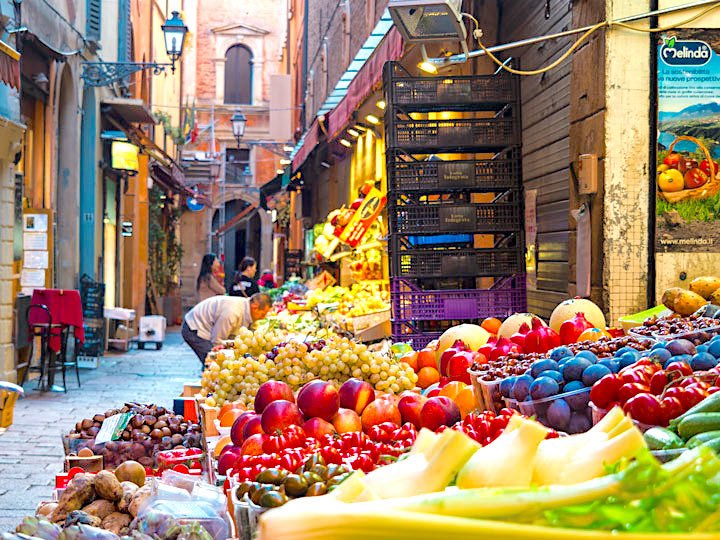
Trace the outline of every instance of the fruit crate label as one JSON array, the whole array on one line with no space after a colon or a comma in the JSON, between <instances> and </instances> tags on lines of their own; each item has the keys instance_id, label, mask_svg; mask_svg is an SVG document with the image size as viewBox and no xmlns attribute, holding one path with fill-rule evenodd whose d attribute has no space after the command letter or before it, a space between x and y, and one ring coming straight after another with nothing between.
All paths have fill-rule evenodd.
<instances>
[{"instance_id":1,"label":"fruit crate label","mask_svg":"<svg viewBox=\"0 0 720 540\"><path fill-rule=\"evenodd\" d=\"M473 187L476 179L475 174L475 164L472 162L444 162L438 164L438 178L440 183L445 187L453 188L454 187Z\"/></svg>"},{"instance_id":2,"label":"fruit crate label","mask_svg":"<svg viewBox=\"0 0 720 540\"><path fill-rule=\"evenodd\" d=\"M439 208L439 230L443 232L459 232L474 231L477 227L476 211L474 206L450 206Z\"/></svg>"},{"instance_id":3,"label":"fruit crate label","mask_svg":"<svg viewBox=\"0 0 720 540\"><path fill-rule=\"evenodd\" d=\"M95 439L95 444L100 444L119 439L123 431L133 415L131 412L113 415L104 420L100 429Z\"/></svg>"},{"instance_id":4,"label":"fruit crate label","mask_svg":"<svg viewBox=\"0 0 720 540\"><path fill-rule=\"evenodd\" d=\"M442 275L467 276L475 276L478 272L476 257L471 255L443 255L441 262L441 271Z\"/></svg>"}]
</instances>

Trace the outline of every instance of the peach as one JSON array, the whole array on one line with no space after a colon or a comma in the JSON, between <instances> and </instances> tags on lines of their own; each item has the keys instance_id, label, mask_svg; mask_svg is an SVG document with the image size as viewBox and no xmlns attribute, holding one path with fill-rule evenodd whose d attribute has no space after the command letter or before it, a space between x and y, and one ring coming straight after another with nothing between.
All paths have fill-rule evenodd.
<instances>
[{"instance_id":1,"label":"peach","mask_svg":"<svg viewBox=\"0 0 720 540\"><path fill-rule=\"evenodd\" d=\"M256 415L248 420L243 428L243 442L252 435L256 434L260 434L264 433L261 422L261 417Z\"/></svg>"},{"instance_id":2,"label":"peach","mask_svg":"<svg viewBox=\"0 0 720 540\"><path fill-rule=\"evenodd\" d=\"M401 414L396 403L390 399L378 399L368 405L363 412L361 418L363 430L368 430L371 426L379 424L383 422L390 422L400 426L402 422Z\"/></svg>"},{"instance_id":3,"label":"peach","mask_svg":"<svg viewBox=\"0 0 720 540\"><path fill-rule=\"evenodd\" d=\"M240 415L234 422L231 428L230 435L233 444L238 446L243 444L244 439L243 432L245 425L249 420L259 416L253 411L247 411Z\"/></svg>"},{"instance_id":4,"label":"peach","mask_svg":"<svg viewBox=\"0 0 720 540\"><path fill-rule=\"evenodd\" d=\"M254 434L247 438L243 444L241 448L241 455L259 455L263 454L263 449L262 447L267 435L261 434Z\"/></svg>"},{"instance_id":5,"label":"peach","mask_svg":"<svg viewBox=\"0 0 720 540\"><path fill-rule=\"evenodd\" d=\"M398 410L400 411L402 422L411 422L418 430L421 426L421 412L427 398L417 393L411 391L407 391L402 394L398 403Z\"/></svg>"},{"instance_id":6,"label":"peach","mask_svg":"<svg viewBox=\"0 0 720 540\"><path fill-rule=\"evenodd\" d=\"M461 414L458 406L453 400L445 396L436 396L428 399L423 406L421 412L421 426L431 430L435 431L441 426L451 426L461 420Z\"/></svg>"},{"instance_id":7,"label":"peach","mask_svg":"<svg viewBox=\"0 0 720 540\"><path fill-rule=\"evenodd\" d=\"M233 451L227 451L221 455L218 461L218 473L221 475L226 475L229 469L231 469L242 453L238 450Z\"/></svg>"},{"instance_id":8,"label":"peach","mask_svg":"<svg viewBox=\"0 0 720 540\"><path fill-rule=\"evenodd\" d=\"M268 404L260 417L261 419L262 430L266 433L271 434L279 430L281 431L292 425L301 425L304 420L301 412L297 405L287 400L276 400Z\"/></svg>"},{"instance_id":9,"label":"peach","mask_svg":"<svg viewBox=\"0 0 720 540\"><path fill-rule=\"evenodd\" d=\"M329 422L338 410L340 406L339 393L332 383L320 380L314 380L304 385L300 390L297 397L297 405L307 419L317 417Z\"/></svg>"},{"instance_id":10,"label":"peach","mask_svg":"<svg viewBox=\"0 0 720 540\"><path fill-rule=\"evenodd\" d=\"M267 406L272 402L278 400L285 400L295 404L295 399L291 387L285 383L280 381L271 380L264 383L259 387L254 402L254 409L258 414L262 413Z\"/></svg>"},{"instance_id":11,"label":"peach","mask_svg":"<svg viewBox=\"0 0 720 540\"><path fill-rule=\"evenodd\" d=\"M301 425L307 436L320 440L324 435L332 435L336 433L334 425L318 417L315 417L308 420Z\"/></svg>"},{"instance_id":12,"label":"peach","mask_svg":"<svg viewBox=\"0 0 720 540\"><path fill-rule=\"evenodd\" d=\"M352 410L359 415L361 415L366 406L370 403L374 401L376 397L375 392L371 384L365 381L360 380L356 378L351 378L341 385L339 391L340 407Z\"/></svg>"},{"instance_id":13,"label":"peach","mask_svg":"<svg viewBox=\"0 0 720 540\"><path fill-rule=\"evenodd\" d=\"M356 411L344 408L340 408L333 418L332 423L339 434L342 433L358 431L362 431L362 423L361 418Z\"/></svg>"}]
</instances>

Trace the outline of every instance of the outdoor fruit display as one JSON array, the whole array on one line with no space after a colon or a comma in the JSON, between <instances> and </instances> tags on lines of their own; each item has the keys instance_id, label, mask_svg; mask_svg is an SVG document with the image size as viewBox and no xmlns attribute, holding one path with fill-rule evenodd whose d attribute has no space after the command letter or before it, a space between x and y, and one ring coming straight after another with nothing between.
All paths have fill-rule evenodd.
<instances>
[{"instance_id":1,"label":"outdoor fruit display","mask_svg":"<svg viewBox=\"0 0 720 540\"><path fill-rule=\"evenodd\" d=\"M702 445L711 449L716 453L720 453L720 393L713 393L677 417L670 421L669 427L654 427L644 433L644 437L650 449L658 451L680 451L686 448L693 448ZM676 457L679 452L669 452L670 456Z\"/></svg>"},{"instance_id":2,"label":"outdoor fruit display","mask_svg":"<svg viewBox=\"0 0 720 540\"><path fill-rule=\"evenodd\" d=\"M575 298L562 301L553 311L550 318L549 325L554 331L559 332L563 323L575 317L578 313L582 313L587 321L596 328L604 329L606 326L606 320L603 313L598 306L589 300L580 298Z\"/></svg>"},{"instance_id":3,"label":"outdoor fruit display","mask_svg":"<svg viewBox=\"0 0 720 540\"><path fill-rule=\"evenodd\" d=\"M270 380L281 381L289 385L292 390L298 390L304 384L317 379L331 382L337 387L351 377L367 381L380 391L391 393L397 393L414 388L418 378L411 367L391 356L370 350L368 346L344 337L334 336L327 339L310 342L300 342L292 341L274 346L266 352L255 357L241 354L238 348L233 351L222 351L209 361L201 380L202 386L201 394L207 397L206 403L211 406L221 406L229 401L240 401L249 407L253 406L254 399L261 385Z\"/></svg>"},{"instance_id":4,"label":"outdoor fruit display","mask_svg":"<svg viewBox=\"0 0 720 540\"><path fill-rule=\"evenodd\" d=\"M687 289L680 287L671 287L664 291L662 298L663 305L677 314L683 316L689 316L701 309L709 302L715 305L720 305L720 278L715 276L702 276L692 280Z\"/></svg>"},{"instance_id":5,"label":"outdoor fruit display","mask_svg":"<svg viewBox=\"0 0 720 540\"><path fill-rule=\"evenodd\" d=\"M126 403L123 407L107 411L79 421L69 434L66 441L69 452L77 453L87 449L95 455L102 455L105 469L112 469L129 460L135 460L145 467L153 468L156 464L156 454L163 450L201 448L201 432L199 424L187 420L183 417L163 407L151 404ZM117 440L111 440L103 444L95 444L95 439L106 419L117 415L125 415L125 425L119 429Z\"/></svg>"},{"instance_id":6,"label":"outdoor fruit display","mask_svg":"<svg viewBox=\"0 0 720 540\"><path fill-rule=\"evenodd\" d=\"M645 320L642 325L632 329L633 334L661 339L667 339L671 336L682 336L692 341L695 345L699 345L708 341L715 335L717 335L720 331L710 330L720 326L719 320L694 314L687 317L674 316L666 317L652 317Z\"/></svg>"}]
</instances>

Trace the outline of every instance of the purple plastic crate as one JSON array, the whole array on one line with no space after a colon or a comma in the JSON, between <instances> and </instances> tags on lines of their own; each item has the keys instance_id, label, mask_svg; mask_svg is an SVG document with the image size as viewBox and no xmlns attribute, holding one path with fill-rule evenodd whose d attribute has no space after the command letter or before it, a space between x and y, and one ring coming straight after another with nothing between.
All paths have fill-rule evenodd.
<instances>
[{"instance_id":1,"label":"purple plastic crate","mask_svg":"<svg viewBox=\"0 0 720 540\"><path fill-rule=\"evenodd\" d=\"M392 336L393 342L410 342L412 346L415 350L419 350L427 346L432 341L438 339L443 334L440 332L418 332L409 325L402 322L393 322L392 327Z\"/></svg>"},{"instance_id":2,"label":"purple plastic crate","mask_svg":"<svg viewBox=\"0 0 720 540\"><path fill-rule=\"evenodd\" d=\"M490 289L458 290L423 290L409 280L395 277L391 282L392 320L422 321L435 320L472 320L490 317L505 317L514 313L526 311L526 282L523 274L498 279Z\"/></svg>"}]
</instances>

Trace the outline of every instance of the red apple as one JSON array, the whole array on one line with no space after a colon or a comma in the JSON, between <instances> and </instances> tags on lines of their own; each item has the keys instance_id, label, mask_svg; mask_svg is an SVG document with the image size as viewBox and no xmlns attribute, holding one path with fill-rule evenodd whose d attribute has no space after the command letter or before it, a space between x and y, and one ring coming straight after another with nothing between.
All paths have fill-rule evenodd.
<instances>
[{"instance_id":1,"label":"red apple","mask_svg":"<svg viewBox=\"0 0 720 540\"><path fill-rule=\"evenodd\" d=\"M672 153L665 156L664 162L668 167L678 169L681 161L685 159L681 154L677 153Z\"/></svg>"},{"instance_id":2,"label":"red apple","mask_svg":"<svg viewBox=\"0 0 720 540\"><path fill-rule=\"evenodd\" d=\"M286 400L275 400L266 407L261 416L261 425L265 433L272 434L279 430L282 431L291 425L301 425L304 420L301 412L296 404Z\"/></svg>"},{"instance_id":3,"label":"red apple","mask_svg":"<svg viewBox=\"0 0 720 540\"><path fill-rule=\"evenodd\" d=\"M232 468L237 459L241 456L241 452L237 451L228 451L221 455L218 461L218 473L221 475L226 475L228 470Z\"/></svg>"},{"instance_id":4,"label":"red apple","mask_svg":"<svg viewBox=\"0 0 720 540\"><path fill-rule=\"evenodd\" d=\"M254 434L247 438L243 444L241 450L241 455L261 455L263 451L262 447L266 437L266 435L262 434Z\"/></svg>"},{"instance_id":5,"label":"red apple","mask_svg":"<svg viewBox=\"0 0 720 540\"><path fill-rule=\"evenodd\" d=\"M356 378L351 378L341 385L339 392L339 405L343 408L353 410L357 415L361 415L366 406L370 403L375 400L375 392L371 384Z\"/></svg>"},{"instance_id":6,"label":"red apple","mask_svg":"<svg viewBox=\"0 0 720 540\"><path fill-rule=\"evenodd\" d=\"M356 411L345 408L340 408L337 413L333 416L332 423L338 433L342 433L358 431L362 431L362 422L360 417Z\"/></svg>"},{"instance_id":7,"label":"red apple","mask_svg":"<svg viewBox=\"0 0 720 540\"><path fill-rule=\"evenodd\" d=\"M705 159L700 162L699 168L709 177L711 173L711 163L712 163L713 172L716 174L719 172L718 163L713 161L711 162L706 159Z\"/></svg>"},{"instance_id":8,"label":"red apple","mask_svg":"<svg viewBox=\"0 0 720 540\"><path fill-rule=\"evenodd\" d=\"M421 412L421 426L431 430L435 431L441 426L451 426L461 420L461 414L459 409L453 400L445 396L437 396L428 399L424 405Z\"/></svg>"},{"instance_id":9,"label":"red apple","mask_svg":"<svg viewBox=\"0 0 720 540\"><path fill-rule=\"evenodd\" d=\"M232 444L226 444L222 449L220 453L220 456L227 452L241 453L241 446L239 446Z\"/></svg>"},{"instance_id":10,"label":"red apple","mask_svg":"<svg viewBox=\"0 0 720 540\"><path fill-rule=\"evenodd\" d=\"M253 418L259 416L253 411L247 411L236 418L231 428L230 435L233 444L237 446L241 446L244 440L243 431L246 424L249 420Z\"/></svg>"},{"instance_id":11,"label":"red apple","mask_svg":"<svg viewBox=\"0 0 720 540\"><path fill-rule=\"evenodd\" d=\"M336 433L334 425L318 417L315 417L308 420L301 425L307 436L320 440L324 435L332 435Z\"/></svg>"},{"instance_id":12,"label":"red apple","mask_svg":"<svg viewBox=\"0 0 720 540\"><path fill-rule=\"evenodd\" d=\"M295 404L295 399L291 387L285 383L280 381L271 380L264 383L258 389L254 402L254 408L256 413L261 414L270 403L277 400L285 400Z\"/></svg>"},{"instance_id":13,"label":"red apple","mask_svg":"<svg viewBox=\"0 0 720 540\"><path fill-rule=\"evenodd\" d=\"M701 170L698 167L688 169L684 176L684 184L686 189L694 189L703 186L707 182L708 178L706 174Z\"/></svg>"},{"instance_id":14,"label":"red apple","mask_svg":"<svg viewBox=\"0 0 720 540\"><path fill-rule=\"evenodd\" d=\"M402 423L411 422L418 430L421 426L421 413L423 406L428 399L417 393L411 391L407 391L402 393L398 404L398 408L401 414Z\"/></svg>"},{"instance_id":15,"label":"red apple","mask_svg":"<svg viewBox=\"0 0 720 540\"><path fill-rule=\"evenodd\" d=\"M332 383L319 380L315 380L306 384L300 389L297 399L297 403L305 418L309 418L318 417L329 422L338 410L340 406L340 402L338 392Z\"/></svg>"},{"instance_id":16,"label":"red apple","mask_svg":"<svg viewBox=\"0 0 720 540\"><path fill-rule=\"evenodd\" d=\"M678 168L683 174L688 171L694 168L698 168L698 163L696 160L688 159L685 159L681 160Z\"/></svg>"},{"instance_id":17,"label":"red apple","mask_svg":"<svg viewBox=\"0 0 720 540\"><path fill-rule=\"evenodd\" d=\"M447 365L447 374L451 380L463 382L467 384L471 384L470 376L468 369L472 366L475 353L469 352L458 352L450 358Z\"/></svg>"},{"instance_id":18,"label":"red apple","mask_svg":"<svg viewBox=\"0 0 720 540\"><path fill-rule=\"evenodd\" d=\"M399 409L395 402L389 399L378 399L368 405L363 412L361 418L363 430L367 431L371 426L379 424L383 422L390 422L400 426L402 422L402 418Z\"/></svg>"},{"instance_id":19,"label":"red apple","mask_svg":"<svg viewBox=\"0 0 720 540\"><path fill-rule=\"evenodd\" d=\"M243 443L251 436L255 434L263 434L264 432L261 421L261 416L257 415L248 420L243 428Z\"/></svg>"}]
</instances>

